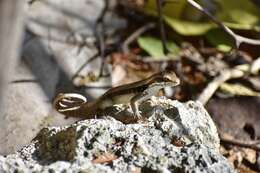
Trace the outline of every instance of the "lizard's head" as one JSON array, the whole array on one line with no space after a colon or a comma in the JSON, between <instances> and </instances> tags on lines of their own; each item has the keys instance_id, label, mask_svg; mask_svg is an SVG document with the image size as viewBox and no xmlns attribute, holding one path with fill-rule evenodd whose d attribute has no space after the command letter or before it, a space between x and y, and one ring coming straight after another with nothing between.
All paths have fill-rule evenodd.
<instances>
[{"instance_id":1,"label":"lizard's head","mask_svg":"<svg viewBox=\"0 0 260 173\"><path fill-rule=\"evenodd\" d=\"M164 82L165 82L170 86L176 86L180 84L180 80L173 71L165 71L161 73L163 74L162 75Z\"/></svg>"}]
</instances>

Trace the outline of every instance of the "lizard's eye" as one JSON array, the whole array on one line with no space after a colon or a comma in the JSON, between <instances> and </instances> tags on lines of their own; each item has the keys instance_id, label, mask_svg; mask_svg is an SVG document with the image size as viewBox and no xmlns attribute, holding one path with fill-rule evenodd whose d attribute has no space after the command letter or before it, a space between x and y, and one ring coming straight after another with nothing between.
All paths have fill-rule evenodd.
<instances>
[{"instance_id":1,"label":"lizard's eye","mask_svg":"<svg viewBox=\"0 0 260 173\"><path fill-rule=\"evenodd\" d=\"M168 81L172 81L172 78L168 76L167 76L164 78Z\"/></svg>"},{"instance_id":2,"label":"lizard's eye","mask_svg":"<svg viewBox=\"0 0 260 173\"><path fill-rule=\"evenodd\" d=\"M164 75L164 78L170 81L175 80L173 79L177 78L175 74L173 73L168 74Z\"/></svg>"}]
</instances>

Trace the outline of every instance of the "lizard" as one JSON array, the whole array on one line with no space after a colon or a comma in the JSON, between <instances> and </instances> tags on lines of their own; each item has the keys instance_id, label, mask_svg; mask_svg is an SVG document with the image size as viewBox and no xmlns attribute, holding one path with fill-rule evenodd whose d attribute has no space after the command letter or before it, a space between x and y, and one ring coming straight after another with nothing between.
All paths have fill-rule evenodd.
<instances>
[{"instance_id":1,"label":"lizard","mask_svg":"<svg viewBox=\"0 0 260 173\"><path fill-rule=\"evenodd\" d=\"M110 89L97 99L88 103L87 100L83 95L75 93L62 93L57 95L53 102L53 106L57 111L66 115L67 116L75 116L87 119L95 118L96 113L98 110L102 110L106 108L115 104L130 103L130 106L134 114L135 118L139 119L143 118L138 108L139 104L149 99L153 96L157 94L160 90L166 87L173 87L179 85L180 80L173 71L164 71L162 72L156 73L145 79L135 82L115 87Z\"/></svg>"}]
</instances>

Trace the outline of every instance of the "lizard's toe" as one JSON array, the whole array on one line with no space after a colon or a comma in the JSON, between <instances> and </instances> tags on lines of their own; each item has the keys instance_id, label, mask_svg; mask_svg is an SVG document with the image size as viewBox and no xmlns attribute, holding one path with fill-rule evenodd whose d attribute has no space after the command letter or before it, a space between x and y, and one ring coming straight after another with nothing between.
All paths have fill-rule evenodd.
<instances>
[{"instance_id":1,"label":"lizard's toe","mask_svg":"<svg viewBox=\"0 0 260 173\"><path fill-rule=\"evenodd\" d=\"M139 111L135 112L135 118L139 120L143 118L141 117L143 117Z\"/></svg>"}]
</instances>

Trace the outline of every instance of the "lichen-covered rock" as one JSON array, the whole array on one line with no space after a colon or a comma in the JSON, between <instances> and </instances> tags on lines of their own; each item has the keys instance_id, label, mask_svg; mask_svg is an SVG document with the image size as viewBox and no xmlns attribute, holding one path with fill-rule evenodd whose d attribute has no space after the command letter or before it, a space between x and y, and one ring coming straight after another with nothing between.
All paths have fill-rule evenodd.
<instances>
[{"instance_id":1,"label":"lichen-covered rock","mask_svg":"<svg viewBox=\"0 0 260 173\"><path fill-rule=\"evenodd\" d=\"M149 103L141 106L141 110L149 118L141 123L129 124L125 124L112 118L84 120L69 126L63 127L51 127L43 129L37 136L32 143L15 154L4 157L0 157L0 172L6 171L11 172L17 171L30 172L100 172L166 172L235 172L225 158L218 152L219 140L215 126L210 117L201 104L194 102L182 103L163 98L157 98L153 97Z\"/></svg>"}]
</instances>

